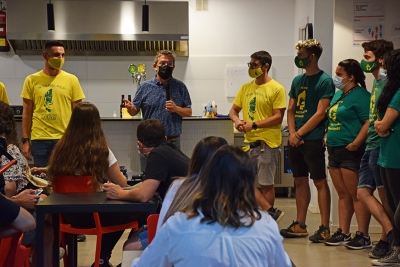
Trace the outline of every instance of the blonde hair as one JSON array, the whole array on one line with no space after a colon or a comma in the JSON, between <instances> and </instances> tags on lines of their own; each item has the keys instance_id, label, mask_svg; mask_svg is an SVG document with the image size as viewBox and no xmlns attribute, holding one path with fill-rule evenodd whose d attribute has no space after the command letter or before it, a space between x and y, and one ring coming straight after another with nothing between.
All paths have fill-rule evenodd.
<instances>
[{"instance_id":1,"label":"blonde hair","mask_svg":"<svg viewBox=\"0 0 400 267\"><path fill-rule=\"evenodd\" d=\"M308 40L301 41L301 40L296 43L295 48L295 49L299 50L303 49L306 50L309 55L312 54L313 54L319 59L322 53L323 49L321 44L315 39L306 39Z\"/></svg>"}]
</instances>

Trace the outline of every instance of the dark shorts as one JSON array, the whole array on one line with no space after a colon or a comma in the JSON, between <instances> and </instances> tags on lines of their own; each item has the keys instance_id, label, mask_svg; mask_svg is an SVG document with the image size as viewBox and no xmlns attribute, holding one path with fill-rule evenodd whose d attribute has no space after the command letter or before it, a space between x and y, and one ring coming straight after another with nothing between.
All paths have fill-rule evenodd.
<instances>
[{"instance_id":1,"label":"dark shorts","mask_svg":"<svg viewBox=\"0 0 400 267\"><path fill-rule=\"evenodd\" d=\"M44 167L48 166L49 159L52 151L58 140L32 140L31 142L32 150L32 154L35 166L40 167Z\"/></svg>"},{"instance_id":2,"label":"dark shorts","mask_svg":"<svg viewBox=\"0 0 400 267\"><path fill-rule=\"evenodd\" d=\"M293 173L293 177L308 177L310 174L310 178L315 180L322 179L326 179L325 151L325 147L322 139L320 140L305 140L303 144L297 147L292 147L288 142L288 154L291 167Z\"/></svg>"},{"instance_id":3,"label":"dark shorts","mask_svg":"<svg viewBox=\"0 0 400 267\"><path fill-rule=\"evenodd\" d=\"M360 168L359 173L359 179L358 188L369 188L373 190L379 188L383 188L383 184L380 173L380 168L377 163L379 156L380 149L379 148L368 151L365 152L361 160Z\"/></svg>"},{"instance_id":4,"label":"dark shorts","mask_svg":"<svg viewBox=\"0 0 400 267\"><path fill-rule=\"evenodd\" d=\"M361 159L364 154L365 149L359 149L356 151L350 151L346 149L346 146L336 146L332 147L328 146L327 148L328 152L328 167L331 168L343 168L348 169L354 171L359 171L360 167Z\"/></svg>"}]
</instances>

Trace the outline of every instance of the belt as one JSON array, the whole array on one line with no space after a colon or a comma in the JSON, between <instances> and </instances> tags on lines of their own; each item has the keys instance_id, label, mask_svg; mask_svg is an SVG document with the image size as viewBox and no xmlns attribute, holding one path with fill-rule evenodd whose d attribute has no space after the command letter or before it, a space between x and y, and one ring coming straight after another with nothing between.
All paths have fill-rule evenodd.
<instances>
[{"instance_id":1,"label":"belt","mask_svg":"<svg viewBox=\"0 0 400 267\"><path fill-rule=\"evenodd\" d=\"M168 142L172 142L178 139L180 136L179 135L177 136L170 136L168 137L167 135L167 140Z\"/></svg>"},{"instance_id":2,"label":"belt","mask_svg":"<svg viewBox=\"0 0 400 267\"><path fill-rule=\"evenodd\" d=\"M256 142L249 143L250 147L251 148L255 148L259 146L261 146L262 141L261 140L257 140Z\"/></svg>"}]
</instances>

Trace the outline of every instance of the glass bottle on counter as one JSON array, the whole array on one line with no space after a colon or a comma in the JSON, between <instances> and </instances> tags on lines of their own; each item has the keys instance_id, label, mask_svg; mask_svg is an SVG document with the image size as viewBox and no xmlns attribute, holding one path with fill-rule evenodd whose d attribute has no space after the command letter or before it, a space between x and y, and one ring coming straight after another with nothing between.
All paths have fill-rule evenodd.
<instances>
[{"instance_id":1,"label":"glass bottle on counter","mask_svg":"<svg viewBox=\"0 0 400 267\"><path fill-rule=\"evenodd\" d=\"M128 101L131 102L131 95L129 93L128 97Z\"/></svg>"},{"instance_id":2,"label":"glass bottle on counter","mask_svg":"<svg viewBox=\"0 0 400 267\"><path fill-rule=\"evenodd\" d=\"M123 114L127 111L126 110L124 99L124 95L123 94L121 98L120 109L120 118L123 118Z\"/></svg>"}]
</instances>

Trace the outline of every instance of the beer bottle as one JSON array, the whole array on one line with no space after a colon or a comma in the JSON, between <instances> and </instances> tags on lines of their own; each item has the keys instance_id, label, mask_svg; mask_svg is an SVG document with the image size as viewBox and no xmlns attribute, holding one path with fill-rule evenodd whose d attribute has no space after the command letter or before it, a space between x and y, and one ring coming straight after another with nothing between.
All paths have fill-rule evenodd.
<instances>
[{"instance_id":1,"label":"beer bottle","mask_svg":"<svg viewBox=\"0 0 400 267\"><path fill-rule=\"evenodd\" d=\"M120 118L124 117L123 116L124 109L126 109L124 99L124 95L122 95L120 107Z\"/></svg>"},{"instance_id":2,"label":"beer bottle","mask_svg":"<svg viewBox=\"0 0 400 267\"><path fill-rule=\"evenodd\" d=\"M128 97L128 101L131 102L131 95L129 93Z\"/></svg>"}]
</instances>

